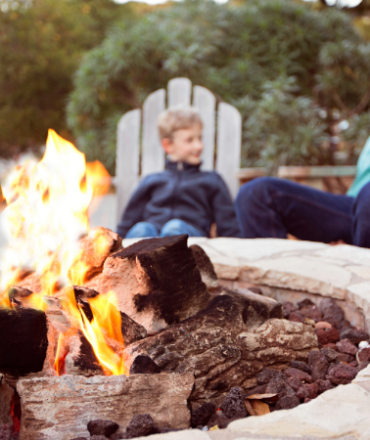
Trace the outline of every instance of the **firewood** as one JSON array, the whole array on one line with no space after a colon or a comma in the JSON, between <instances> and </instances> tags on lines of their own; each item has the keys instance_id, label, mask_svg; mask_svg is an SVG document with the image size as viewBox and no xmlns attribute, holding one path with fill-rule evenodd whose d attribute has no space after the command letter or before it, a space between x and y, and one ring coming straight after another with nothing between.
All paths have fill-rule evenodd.
<instances>
[{"instance_id":1,"label":"firewood","mask_svg":"<svg viewBox=\"0 0 370 440\"><path fill-rule=\"evenodd\" d=\"M209 290L211 291L217 288L219 284L218 282L218 278L215 271L212 263L210 259L204 250L198 245L191 245L190 248L196 261L197 266L200 272L202 280L206 285Z\"/></svg>"},{"instance_id":2,"label":"firewood","mask_svg":"<svg viewBox=\"0 0 370 440\"><path fill-rule=\"evenodd\" d=\"M120 310L125 313L136 322L142 325L151 334L194 315L208 304L210 296L201 276L191 249L187 245L187 235L142 240L108 257L105 262L103 272L86 285L104 294L112 290L117 294Z\"/></svg>"},{"instance_id":3,"label":"firewood","mask_svg":"<svg viewBox=\"0 0 370 440\"><path fill-rule=\"evenodd\" d=\"M33 372L38 372L42 370L48 347L48 330L46 314L42 311L29 308L24 308L20 307L16 309L0 309L0 372L15 375L24 375Z\"/></svg>"},{"instance_id":4,"label":"firewood","mask_svg":"<svg viewBox=\"0 0 370 440\"><path fill-rule=\"evenodd\" d=\"M101 419L116 422L119 426L118 433L123 434L134 415L149 413L160 428L187 429L190 424L190 412L187 405L187 400L190 394L194 383L193 374L160 373L158 374L137 374L129 377L123 376L103 376L87 377L65 375L60 377L23 379L18 382L17 390L21 398L21 409L22 413L20 437L23 440L42 440L49 439L68 440L78 437L90 438L87 426L91 420Z\"/></svg>"}]
</instances>

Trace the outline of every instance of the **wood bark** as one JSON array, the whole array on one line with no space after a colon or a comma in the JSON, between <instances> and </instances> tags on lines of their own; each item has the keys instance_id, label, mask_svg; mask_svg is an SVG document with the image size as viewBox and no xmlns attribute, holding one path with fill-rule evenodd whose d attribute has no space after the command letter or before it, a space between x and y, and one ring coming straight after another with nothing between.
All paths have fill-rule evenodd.
<instances>
[{"instance_id":1,"label":"wood bark","mask_svg":"<svg viewBox=\"0 0 370 440\"><path fill-rule=\"evenodd\" d=\"M117 294L120 310L146 329L149 335L155 333L160 330L194 315L207 305L210 297L206 287L202 280L191 249L187 245L187 235L181 235L172 237L149 239L138 242L107 258L102 274L92 279L87 285L103 294L111 290Z\"/></svg>"},{"instance_id":2,"label":"wood bark","mask_svg":"<svg viewBox=\"0 0 370 440\"><path fill-rule=\"evenodd\" d=\"M160 428L167 427L177 429L187 429L190 424L190 412L187 405L187 400L191 392L194 382L193 374L160 373L152 375L140 374L129 377L123 376L98 376L87 378L79 376L66 375L61 377L24 379L18 382L17 389L21 399L21 408L22 414L20 436L20 440L68 440L78 437L90 438L87 428L88 421L99 419L115 421L119 426L118 433L123 434L129 422L135 414L149 413Z\"/></svg>"}]
</instances>

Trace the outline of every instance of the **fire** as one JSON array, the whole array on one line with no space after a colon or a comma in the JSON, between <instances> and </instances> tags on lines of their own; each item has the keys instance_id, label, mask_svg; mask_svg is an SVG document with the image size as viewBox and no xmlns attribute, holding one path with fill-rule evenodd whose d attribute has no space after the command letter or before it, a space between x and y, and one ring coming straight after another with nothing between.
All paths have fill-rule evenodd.
<instances>
[{"instance_id":1,"label":"fire","mask_svg":"<svg viewBox=\"0 0 370 440\"><path fill-rule=\"evenodd\" d=\"M49 130L45 153L40 162L29 159L19 165L11 172L2 188L4 198L7 204L2 216L2 226L8 241L8 245L2 255L0 279L0 306L11 307L8 292L11 286L20 283L25 273L34 273L38 279L33 294L25 299L27 306L42 309L48 307L42 298L62 291L62 304L68 311L92 346L96 355L106 374L125 374L125 368L120 354L124 345L121 330L120 313L116 307L113 293L89 301L94 317L90 323L87 318L70 293L73 289L67 286L83 285L89 268L80 258L82 252L78 245L79 239L89 232L88 208L94 195L103 195L109 188L111 177L100 162L86 163L84 154L77 150L74 145L61 137L54 130ZM61 374L65 355L64 344L68 335L60 334L55 364L57 373ZM97 252L104 252L107 245L102 237L97 236L94 247ZM63 299L63 292L68 292Z\"/></svg>"}]
</instances>

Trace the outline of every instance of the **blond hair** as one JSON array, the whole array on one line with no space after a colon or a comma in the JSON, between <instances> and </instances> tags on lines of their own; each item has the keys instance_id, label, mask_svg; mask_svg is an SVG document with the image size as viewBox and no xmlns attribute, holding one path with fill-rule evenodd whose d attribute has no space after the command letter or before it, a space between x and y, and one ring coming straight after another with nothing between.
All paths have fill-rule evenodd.
<instances>
[{"instance_id":1,"label":"blond hair","mask_svg":"<svg viewBox=\"0 0 370 440\"><path fill-rule=\"evenodd\" d=\"M201 119L200 115L197 109L193 107L187 106L176 106L178 107L173 107L166 110L161 113L158 118L157 123L160 139L167 138L172 140L173 133L178 130L182 129L186 129L191 127L199 123L203 128L203 123Z\"/></svg>"}]
</instances>

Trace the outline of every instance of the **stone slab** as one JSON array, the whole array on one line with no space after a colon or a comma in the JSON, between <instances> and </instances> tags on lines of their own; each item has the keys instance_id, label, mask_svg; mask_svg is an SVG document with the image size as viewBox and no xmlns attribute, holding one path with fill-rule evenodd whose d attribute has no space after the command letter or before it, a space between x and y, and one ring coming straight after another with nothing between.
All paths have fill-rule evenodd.
<instances>
[{"instance_id":1,"label":"stone slab","mask_svg":"<svg viewBox=\"0 0 370 440\"><path fill-rule=\"evenodd\" d=\"M351 272L341 267L300 257L289 257L285 258L264 260L244 265L241 274L241 279L255 283L304 291L323 295L339 299L344 299L347 287L351 280Z\"/></svg>"},{"instance_id":2,"label":"stone slab","mask_svg":"<svg viewBox=\"0 0 370 440\"><path fill-rule=\"evenodd\" d=\"M249 417L231 423L227 429L233 432L240 433L240 438L249 434L270 435L275 438L283 437L289 439L302 436L312 436L324 439L334 439L352 436L360 440L368 440L370 436L370 420L369 416L370 400L370 392L355 384L340 386L323 394L310 402L290 410L283 410L259 417Z\"/></svg>"},{"instance_id":3,"label":"stone slab","mask_svg":"<svg viewBox=\"0 0 370 440\"><path fill-rule=\"evenodd\" d=\"M335 246L327 246L326 249L322 249L316 252L316 254L327 258L334 259L345 260L353 264L366 266L370 266L370 253L368 249L358 247L349 245L339 245Z\"/></svg>"}]
</instances>

